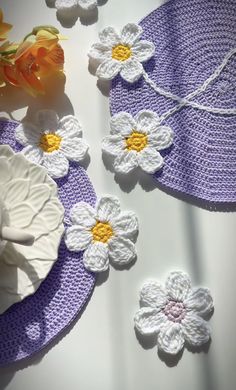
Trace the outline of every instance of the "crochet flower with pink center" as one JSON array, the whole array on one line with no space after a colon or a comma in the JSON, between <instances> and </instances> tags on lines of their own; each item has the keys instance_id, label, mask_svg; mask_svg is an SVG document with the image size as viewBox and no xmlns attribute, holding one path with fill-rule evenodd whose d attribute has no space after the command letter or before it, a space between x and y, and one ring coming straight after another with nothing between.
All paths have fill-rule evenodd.
<instances>
[{"instance_id":1,"label":"crochet flower with pink center","mask_svg":"<svg viewBox=\"0 0 236 390\"><path fill-rule=\"evenodd\" d=\"M185 343L195 347L203 344L209 341L210 337L210 329L208 324L204 318L212 312L213 308L213 301L209 290L205 288L192 288L190 279L188 275L182 272L172 272L168 277L164 288L155 281L146 282L142 288L140 294L140 302L142 307L137 311L134 320L136 329L143 335L157 334L157 347L163 351L170 354L176 354L181 351Z\"/></svg>"}]
</instances>

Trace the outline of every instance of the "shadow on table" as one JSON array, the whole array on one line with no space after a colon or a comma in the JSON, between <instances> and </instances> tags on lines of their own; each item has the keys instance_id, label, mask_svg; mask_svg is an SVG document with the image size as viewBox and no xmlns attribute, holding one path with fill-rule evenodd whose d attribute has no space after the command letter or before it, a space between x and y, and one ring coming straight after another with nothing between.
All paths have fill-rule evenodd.
<instances>
[{"instance_id":1,"label":"shadow on table","mask_svg":"<svg viewBox=\"0 0 236 390\"><path fill-rule=\"evenodd\" d=\"M0 89L0 107L1 112L5 112L11 120L17 120L14 116L13 112L23 108L28 107L26 116L28 121L34 119L36 112L41 109L51 109L57 112L59 116L63 116L69 114L74 114L73 107L68 97L64 92L65 82L65 78L60 78L51 76L47 81L45 95L38 95L37 97L33 97L26 93L23 89L8 85L5 87Z\"/></svg>"}]
</instances>

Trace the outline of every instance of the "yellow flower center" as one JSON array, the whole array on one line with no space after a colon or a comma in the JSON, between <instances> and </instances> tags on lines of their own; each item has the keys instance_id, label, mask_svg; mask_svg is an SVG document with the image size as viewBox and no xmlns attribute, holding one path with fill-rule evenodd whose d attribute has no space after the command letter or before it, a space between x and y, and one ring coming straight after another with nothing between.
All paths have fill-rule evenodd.
<instances>
[{"instance_id":1,"label":"yellow flower center","mask_svg":"<svg viewBox=\"0 0 236 390\"><path fill-rule=\"evenodd\" d=\"M139 152L144 149L147 145L148 141L147 135L136 131L133 131L129 137L127 138L126 139L126 149L130 151L133 150Z\"/></svg>"},{"instance_id":2,"label":"yellow flower center","mask_svg":"<svg viewBox=\"0 0 236 390\"><path fill-rule=\"evenodd\" d=\"M97 221L96 223L91 230L93 236L93 240L96 241L102 242L103 243L107 243L110 238L114 235L113 230L109 223L108 223Z\"/></svg>"},{"instance_id":3,"label":"yellow flower center","mask_svg":"<svg viewBox=\"0 0 236 390\"><path fill-rule=\"evenodd\" d=\"M40 140L39 145L41 149L43 149L44 152L51 153L54 151L59 149L60 147L61 142L62 138L55 134L51 133L49 134L43 134L40 138Z\"/></svg>"},{"instance_id":4,"label":"yellow flower center","mask_svg":"<svg viewBox=\"0 0 236 390\"><path fill-rule=\"evenodd\" d=\"M119 61L123 61L127 60L131 57L132 53L132 52L129 46L125 45L119 44L115 46L114 46L112 50L112 58L117 60Z\"/></svg>"}]
</instances>

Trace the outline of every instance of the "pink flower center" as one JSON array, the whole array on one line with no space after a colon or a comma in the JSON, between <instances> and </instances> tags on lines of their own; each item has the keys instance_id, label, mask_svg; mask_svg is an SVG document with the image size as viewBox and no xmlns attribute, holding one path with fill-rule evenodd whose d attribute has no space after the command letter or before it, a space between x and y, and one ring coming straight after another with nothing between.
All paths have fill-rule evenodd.
<instances>
[{"instance_id":1,"label":"pink flower center","mask_svg":"<svg viewBox=\"0 0 236 390\"><path fill-rule=\"evenodd\" d=\"M184 304L181 302L171 301L170 299L163 310L164 313L170 321L175 322L181 322L185 316L186 310Z\"/></svg>"}]
</instances>

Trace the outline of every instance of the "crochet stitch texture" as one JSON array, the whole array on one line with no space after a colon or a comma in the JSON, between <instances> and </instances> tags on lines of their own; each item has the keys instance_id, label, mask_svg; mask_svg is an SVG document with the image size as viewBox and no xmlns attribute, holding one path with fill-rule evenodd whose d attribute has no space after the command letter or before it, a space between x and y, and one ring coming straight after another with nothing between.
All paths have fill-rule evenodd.
<instances>
[{"instance_id":1,"label":"crochet stitch texture","mask_svg":"<svg viewBox=\"0 0 236 390\"><path fill-rule=\"evenodd\" d=\"M236 105L235 84L235 70L236 58L234 50L236 46L236 9L234 0L207 0L171 0L164 5L143 19L140 24L143 29L142 39L152 41L155 46L155 55L145 66L149 80L153 81L154 86L148 82L146 77L131 85L127 83L118 76L113 80L110 100L112 115L125 110L134 116L142 109L155 111L160 117L180 103L173 100L173 95L183 98L195 91L208 80L227 57L227 62L215 79L208 85L206 89L191 100L199 105L186 106L165 119L161 124L171 127L174 133L174 144L170 151L166 154L163 169L154 175L156 180L171 193L176 192L213 203L221 203L236 202L236 137L234 136L236 123L235 109ZM155 91L155 85L170 93L171 98ZM211 111L198 109L198 106L212 107ZM225 115L223 110L232 110L232 115ZM219 107L223 112L218 112Z\"/></svg>"},{"instance_id":2,"label":"crochet stitch texture","mask_svg":"<svg viewBox=\"0 0 236 390\"><path fill-rule=\"evenodd\" d=\"M185 273L181 271L174 271L169 274L164 287L155 281L147 281L143 286L140 292L140 305L142 306L135 315L134 321L137 331L144 335L156 334L158 348L166 353L175 355L181 351L185 344L198 347L208 342L210 338L210 327L205 319L213 312L213 300L209 290L206 288L192 288L189 276Z\"/></svg>"},{"instance_id":3,"label":"crochet stitch texture","mask_svg":"<svg viewBox=\"0 0 236 390\"><path fill-rule=\"evenodd\" d=\"M48 276L39 288L35 294L27 298L21 303L13 306L0 317L0 366L8 364L29 357L39 351L46 346L64 330L82 311L92 292L95 281L94 275L89 272L84 268L82 253L73 253L68 251L63 240L62 240L59 251L59 257ZM82 201L86 202L94 207L96 201L96 197L92 186L84 169L77 164L72 163L68 177L57 180L59 196L62 203L65 209L65 219L68 219L70 210L75 203ZM0 143L9 145L17 152L23 148L16 141L14 136L16 127L20 123L8 121L0 121Z\"/></svg>"}]
</instances>

